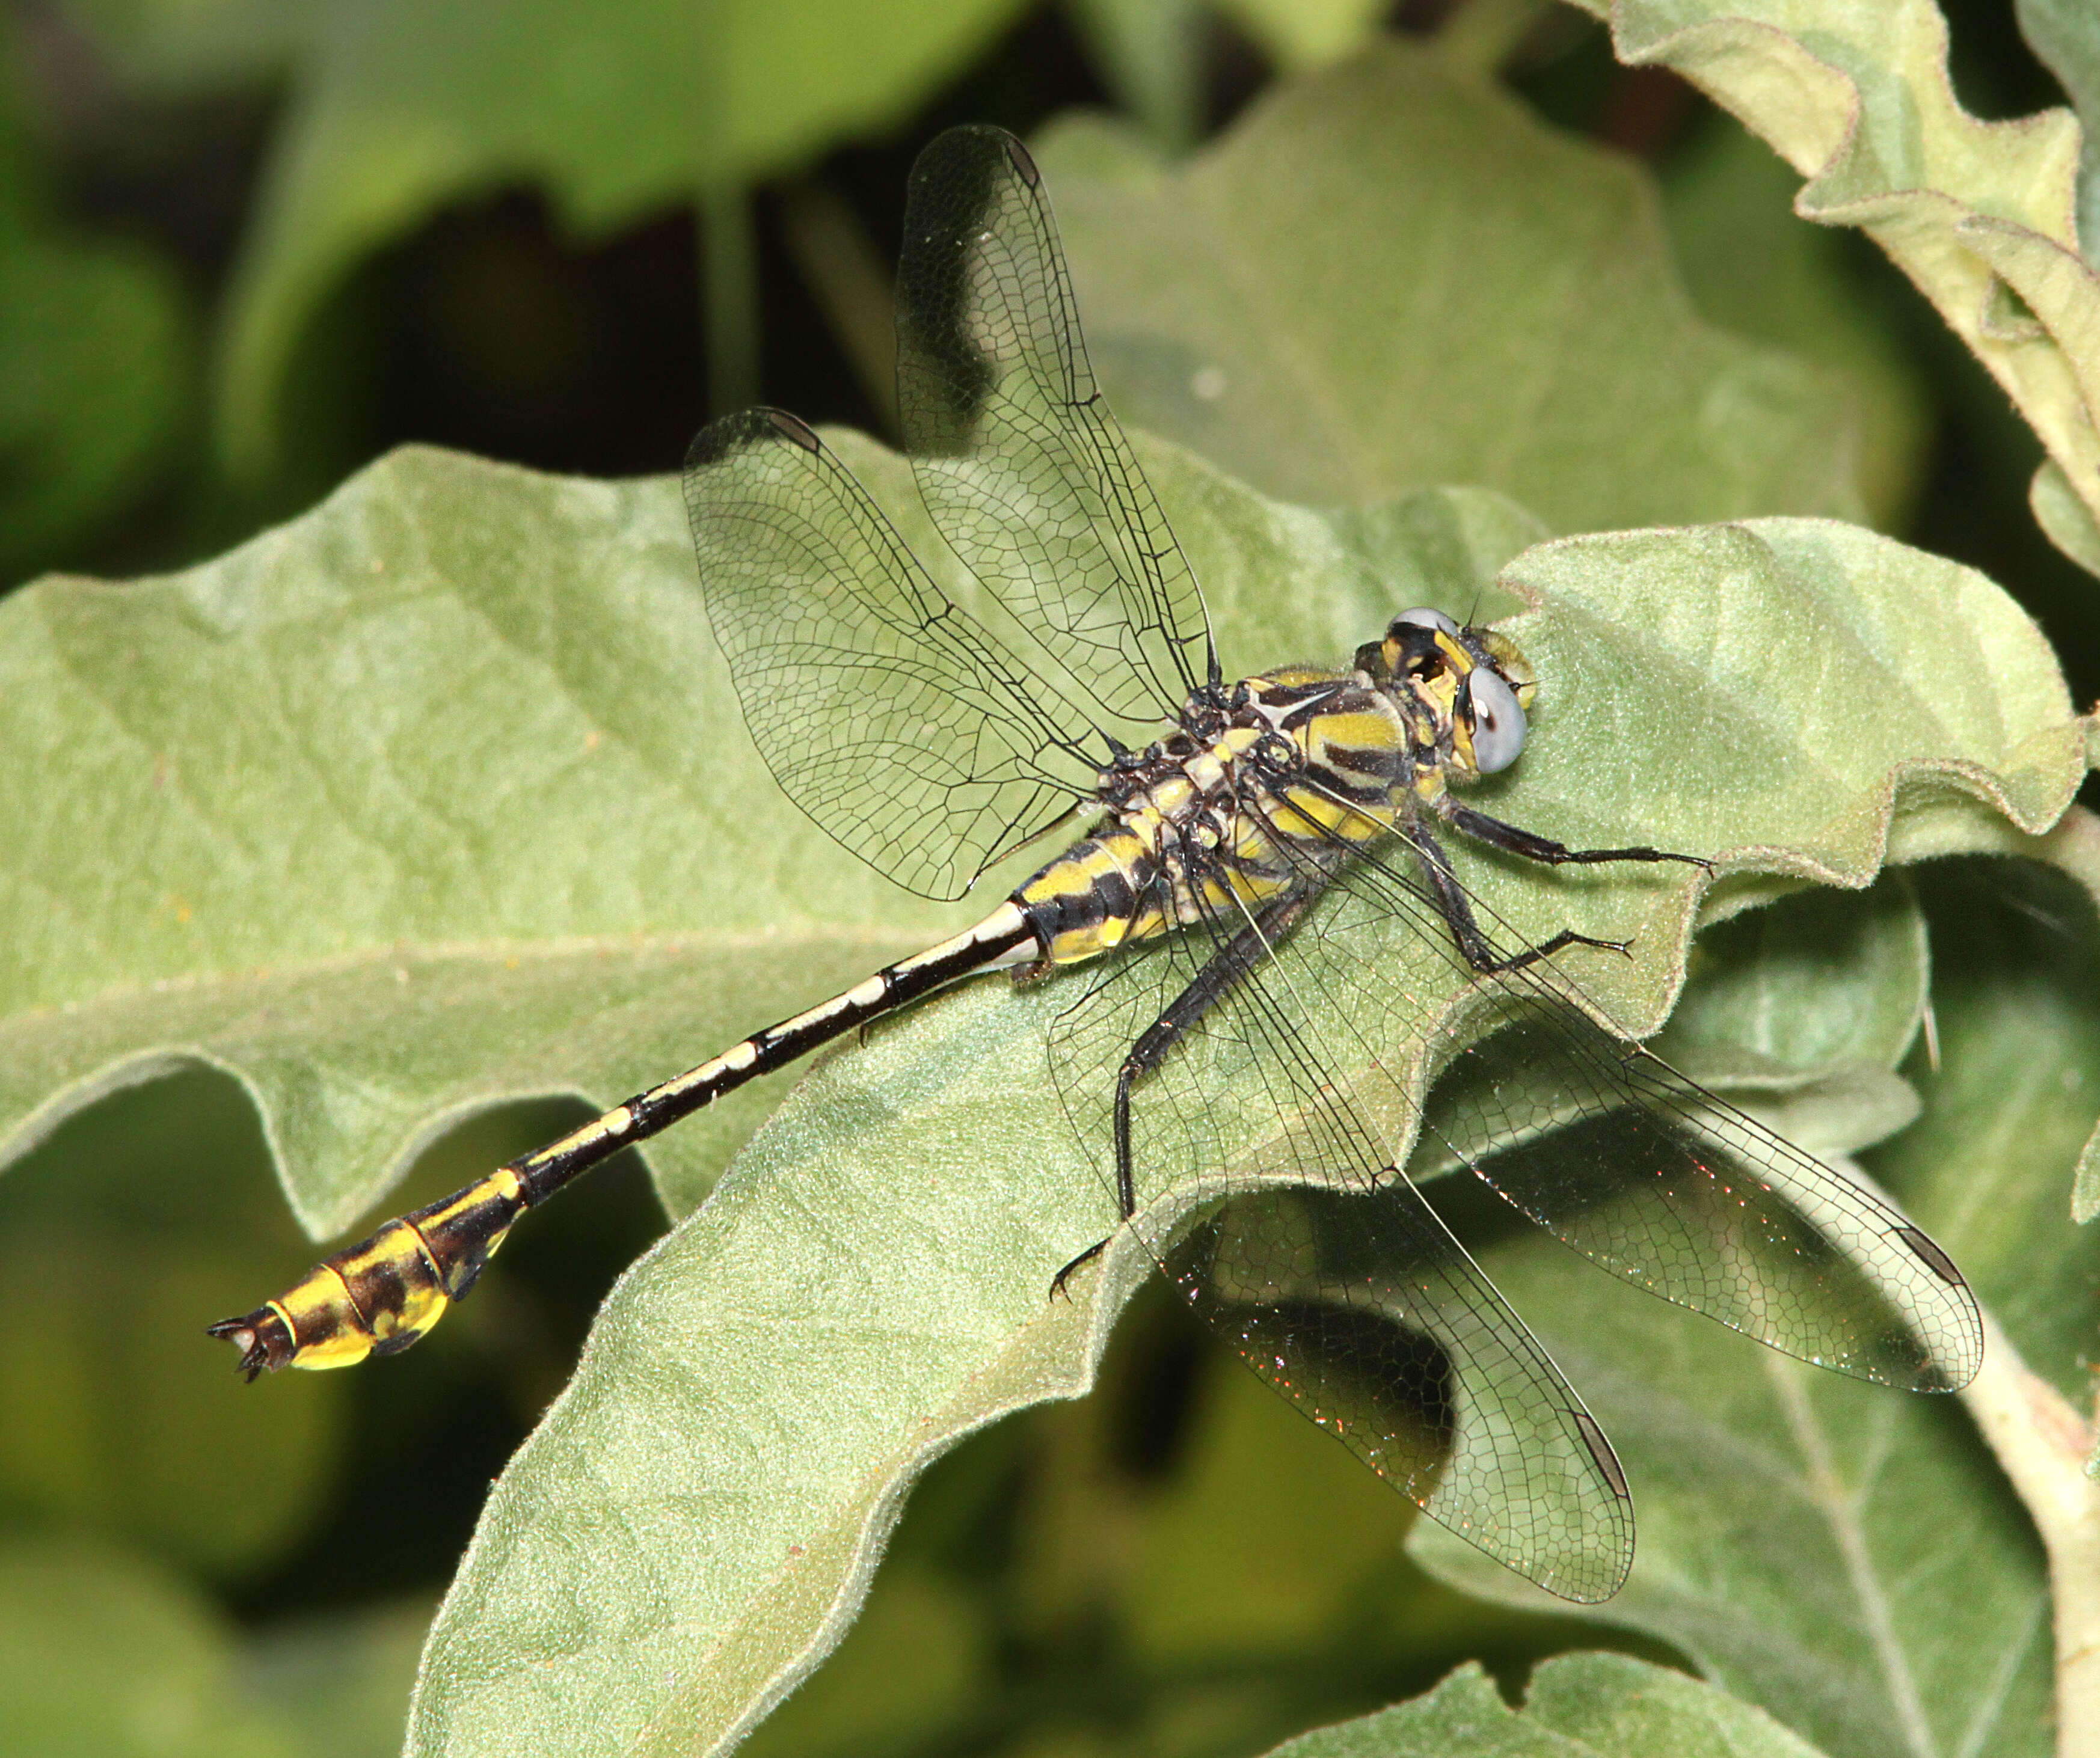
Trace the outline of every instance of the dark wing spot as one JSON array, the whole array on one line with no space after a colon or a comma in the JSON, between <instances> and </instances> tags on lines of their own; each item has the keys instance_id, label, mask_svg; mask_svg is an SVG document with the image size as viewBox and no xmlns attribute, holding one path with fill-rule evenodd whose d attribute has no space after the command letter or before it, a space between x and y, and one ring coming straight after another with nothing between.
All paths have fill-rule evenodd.
<instances>
[{"instance_id":1,"label":"dark wing spot","mask_svg":"<svg viewBox=\"0 0 2100 1758\"><path fill-rule=\"evenodd\" d=\"M1946 1283L1953 1287L1965 1287L1965 1281L1949 1256L1929 1236L1916 1227L1906 1227L1897 1228L1895 1235L1914 1254Z\"/></svg>"},{"instance_id":2,"label":"dark wing spot","mask_svg":"<svg viewBox=\"0 0 2100 1758\"><path fill-rule=\"evenodd\" d=\"M798 417L785 411L775 408L767 408L760 412L774 429L783 437L814 453L822 452L821 442L813 430Z\"/></svg>"},{"instance_id":3,"label":"dark wing spot","mask_svg":"<svg viewBox=\"0 0 2100 1758\"><path fill-rule=\"evenodd\" d=\"M1575 1409L1569 1412L1595 1463L1612 1491L1621 1500L1630 1500L1630 1489L1621 1464L1600 1426L1586 1410Z\"/></svg>"},{"instance_id":4,"label":"dark wing spot","mask_svg":"<svg viewBox=\"0 0 2100 1758\"><path fill-rule=\"evenodd\" d=\"M1040 174L1039 168L1026 148L1018 139L1008 134L1004 139L1004 144L1017 172L1032 190L1039 186Z\"/></svg>"}]
</instances>

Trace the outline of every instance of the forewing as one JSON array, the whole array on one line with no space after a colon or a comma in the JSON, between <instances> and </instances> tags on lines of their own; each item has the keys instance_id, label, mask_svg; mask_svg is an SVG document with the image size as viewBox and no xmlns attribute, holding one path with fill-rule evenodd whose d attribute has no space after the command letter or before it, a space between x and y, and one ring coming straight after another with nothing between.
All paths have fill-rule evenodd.
<instances>
[{"instance_id":1,"label":"forewing","mask_svg":"<svg viewBox=\"0 0 2100 1758\"><path fill-rule=\"evenodd\" d=\"M1450 1046L1429 1113L1428 1153L1467 1163L1507 1201L1608 1271L1788 1354L1850 1375L1920 1391L1965 1386L1981 1364L1982 1320L1973 1296L1946 1253L1886 1201L1680 1073L1653 1054L1603 1029L1600 1011L1551 959L1485 980L1491 1013L1471 1017L1461 1046ZM1398 839L1342 878L1362 908L1383 911L1457 958L1445 923L1412 879L1410 852ZM1353 980L1367 1015L1383 1015L1382 1039L1418 1038L1424 1029L1419 985L1401 976L1408 961L1397 953L1354 958ZM1473 905L1492 941L1498 923L1476 897Z\"/></svg>"},{"instance_id":2,"label":"forewing","mask_svg":"<svg viewBox=\"0 0 2100 1758\"><path fill-rule=\"evenodd\" d=\"M703 431L689 452L683 484L708 612L755 743L788 796L840 843L909 890L939 899L959 897L990 861L1090 796L1103 746L1091 757L1079 747L1089 720L942 593L853 475L802 422L776 411L758 409L721 419Z\"/></svg>"},{"instance_id":3,"label":"forewing","mask_svg":"<svg viewBox=\"0 0 2100 1758\"><path fill-rule=\"evenodd\" d=\"M1498 1561L1560 1596L1589 1603L1616 1592L1630 1564L1634 1522L1624 1478L1601 1430L1549 1358L1406 1178L1399 1173L1326 1050L1341 1039L1302 1005L1287 943L1279 960L1260 959L1133 1090L1131 1131L1138 1210L1132 1225L1182 1294L1265 1380L1431 1516ZM1117 1074L1133 1043L1230 938L1225 926L1194 929L1114 963L1052 1027L1055 1080L1080 1136L1113 1192L1113 1109ZM1190 1200L1200 1220L1185 1228Z\"/></svg>"},{"instance_id":4,"label":"forewing","mask_svg":"<svg viewBox=\"0 0 2100 1758\"><path fill-rule=\"evenodd\" d=\"M911 176L897 297L901 419L924 500L955 552L1078 689L1135 729L1173 713L1210 669L1210 633L1198 585L1089 366L1057 228L1033 162L1018 142L996 128L951 129L923 152Z\"/></svg>"}]
</instances>

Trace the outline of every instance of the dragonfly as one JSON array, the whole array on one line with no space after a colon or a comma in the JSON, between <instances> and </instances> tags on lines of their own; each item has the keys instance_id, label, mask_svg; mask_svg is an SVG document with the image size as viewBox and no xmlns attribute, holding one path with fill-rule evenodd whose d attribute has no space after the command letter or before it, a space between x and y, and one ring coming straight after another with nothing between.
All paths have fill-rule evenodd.
<instances>
[{"instance_id":1,"label":"dragonfly","mask_svg":"<svg viewBox=\"0 0 2100 1758\"><path fill-rule=\"evenodd\" d=\"M1402 609L1343 665L1292 664L1228 680L1196 579L1090 367L1055 221L1036 165L1010 134L968 126L935 139L912 170L898 286L900 416L920 499L973 589L950 594L829 446L794 416L761 408L719 420L693 443L683 482L708 611L757 746L788 797L845 847L911 892L953 900L1010 854L1064 826L1083 833L974 925L732 1046L330 1258L276 1300L210 1328L239 1348L241 1372L340 1366L409 1346L469 1290L515 1221L586 1170L749 1081L963 980L997 972L1072 985L1047 1035L1051 1082L1125 1229L1253 1369L1431 1517L1552 1593L1588 1603L1617 1592L1630 1566L1634 1529L1628 1480L1599 1422L1410 1175L1392 1142L1418 1139L1604 1270L1818 1366L1921 1392L1958 1388L1981 1362L1979 1309L1948 1254L1890 1204L1692 1081L1608 1021L1560 960L1628 950L1568 928L1522 945L1462 880L1446 844L1454 835L1538 865L1708 861L1645 846L1577 849L1468 806L1461 791L1519 760L1539 681L1511 637L1428 608ZM1085 1274L1114 1231L1050 1279L1052 1297Z\"/></svg>"}]
</instances>

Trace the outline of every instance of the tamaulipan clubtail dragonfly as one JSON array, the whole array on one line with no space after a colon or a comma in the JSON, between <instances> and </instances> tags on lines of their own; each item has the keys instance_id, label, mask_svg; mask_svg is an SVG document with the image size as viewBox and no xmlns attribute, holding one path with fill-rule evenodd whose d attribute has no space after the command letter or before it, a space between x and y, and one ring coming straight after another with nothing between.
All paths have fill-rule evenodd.
<instances>
[{"instance_id":1,"label":"tamaulipan clubtail dragonfly","mask_svg":"<svg viewBox=\"0 0 2100 1758\"><path fill-rule=\"evenodd\" d=\"M1440 839L1449 831L1537 863L1703 861L1646 847L1577 850L1470 809L1452 791L1518 760L1537 681L1510 639L1431 610L1404 610L1343 667L1286 666L1235 681L1223 677L1199 588L1089 368L1055 224L1033 161L1009 135L968 127L938 139L912 173L898 297L901 416L920 495L947 544L982 590L982 619L952 601L839 460L793 416L761 408L716 422L695 441L684 479L708 609L757 746L788 795L842 844L911 891L952 900L1004 856L1069 819L1086 834L968 930L746 1040L326 1261L276 1300L211 1328L240 1347L242 1369L338 1366L407 1347L465 1293L516 1219L587 1169L758 1076L966 976L1082 966L1048 1046L1053 1083L1128 1226L1253 1368L1435 1518L1540 1585L1580 1602L1608 1597L1630 1566L1633 1524L1625 1474L1583 1402L1409 1179L1385 1140L1417 1123L1510 1204L1607 1270L1808 1362L1919 1391L1965 1384L1982 1355L1979 1311L1948 1256L1895 1210L1635 1046L1608 1034L1554 957L1570 946L1624 948L1568 931L1512 951L1458 877ZM1446 1027L1449 990L1415 979L1425 936L1482 998L1462 1044ZM1384 1046L1427 1037L1450 1065L1431 1101Z\"/></svg>"}]
</instances>

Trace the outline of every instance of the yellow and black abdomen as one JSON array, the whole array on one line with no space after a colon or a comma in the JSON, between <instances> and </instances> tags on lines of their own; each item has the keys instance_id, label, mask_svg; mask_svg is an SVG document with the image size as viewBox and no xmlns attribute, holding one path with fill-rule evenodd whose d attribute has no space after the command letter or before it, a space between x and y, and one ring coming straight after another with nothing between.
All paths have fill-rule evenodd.
<instances>
[{"instance_id":1,"label":"yellow and black abdomen","mask_svg":"<svg viewBox=\"0 0 2100 1758\"><path fill-rule=\"evenodd\" d=\"M1012 897L1035 929L1048 962L1057 965L1084 961L1112 949L1128 940L1157 935L1167 924L1156 894L1159 865L1156 844L1138 830L1117 825L1076 845L1017 888Z\"/></svg>"}]
</instances>

